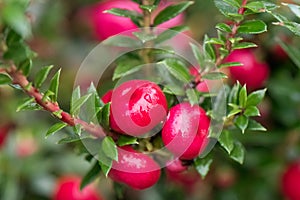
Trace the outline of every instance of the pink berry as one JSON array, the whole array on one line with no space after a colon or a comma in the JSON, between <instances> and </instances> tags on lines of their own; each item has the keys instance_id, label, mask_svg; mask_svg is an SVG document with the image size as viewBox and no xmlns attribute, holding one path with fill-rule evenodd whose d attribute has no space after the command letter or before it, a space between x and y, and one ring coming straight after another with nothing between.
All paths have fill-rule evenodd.
<instances>
[{"instance_id":1,"label":"pink berry","mask_svg":"<svg viewBox=\"0 0 300 200\"><path fill-rule=\"evenodd\" d=\"M158 85L152 82L144 80L129 80L131 81L124 82L113 91L111 102L111 106L110 125L112 129L118 132L123 133L134 136L139 136L144 134L148 132L160 123L166 118L167 112L167 103L166 98L161 90Z\"/></svg>"},{"instance_id":2,"label":"pink berry","mask_svg":"<svg viewBox=\"0 0 300 200\"><path fill-rule=\"evenodd\" d=\"M300 198L300 160L289 165L285 171L282 177L281 186L282 186L282 190L285 196L289 198L291 200L299 200Z\"/></svg>"},{"instance_id":3,"label":"pink berry","mask_svg":"<svg viewBox=\"0 0 300 200\"><path fill-rule=\"evenodd\" d=\"M81 178L75 175L67 175L69 176L64 176L60 178L56 184L52 200L102 200L102 199L98 193L97 193L95 188L91 185L87 186L81 191L80 188Z\"/></svg>"},{"instance_id":4,"label":"pink berry","mask_svg":"<svg viewBox=\"0 0 300 200\"><path fill-rule=\"evenodd\" d=\"M248 88L252 90L260 88L263 86L269 75L269 67L266 63L258 62L252 50L250 49L242 49L240 50L235 50L226 58L226 62L239 62L243 64L243 66L230 67L230 71L231 77L232 78L234 82L238 81L242 84L246 84Z\"/></svg>"},{"instance_id":5,"label":"pink berry","mask_svg":"<svg viewBox=\"0 0 300 200\"><path fill-rule=\"evenodd\" d=\"M177 158L177 159L172 160L168 162L167 162L166 166L166 170L173 172L178 172L176 173L182 172L186 170L187 170L187 166L184 166L182 162L182 161Z\"/></svg>"},{"instance_id":6,"label":"pink berry","mask_svg":"<svg viewBox=\"0 0 300 200\"><path fill-rule=\"evenodd\" d=\"M163 127L162 132L162 138L163 142L170 151L175 155L180 157L180 159L186 160L190 160L198 156L205 148L208 142L208 133L210 122L210 120L203 109L197 105L191 106L191 104L184 102L185 103L178 104L170 109L167 119Z\"/></svg>"},{"instance_id":7,"label":"pink berry","mask_svg":"<svg viewBox=\"0 0 300 200\"><path fill-rule=\"evenodd\" d=\"M146 189L152 186L157 183L160 177L161 172L160 171L160 166L149 156L142 153L139 153L131 148L130 146L125 146L118 149L118 161L113 161L112 168L109 173L109 177L113 179L114 181L118 182L123 183L135 189L141 190Z\"/></svg>"}]
</instances>

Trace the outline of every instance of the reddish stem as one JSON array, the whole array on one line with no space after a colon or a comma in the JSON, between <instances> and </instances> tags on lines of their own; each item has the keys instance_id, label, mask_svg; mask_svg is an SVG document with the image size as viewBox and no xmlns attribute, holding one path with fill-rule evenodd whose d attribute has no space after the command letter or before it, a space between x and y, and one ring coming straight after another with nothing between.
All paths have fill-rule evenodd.
<instances>
[{"instance_id":1,"label":"reddish stem","mask_svg":"<svg viewBox=\"0 0 300 200\"><path fill-rule=\"evenodd\" d=\"M27 95L34 98L36 103L40 105L44 110L52 113L53 114L57 112L61 112L60 115L53 115L57 118L63 122L64 122L70 126L74 126L78 124L86 131L92 134L93 136L98 137L105 137L106 135L104 131L101 126L93 124L91 124L82 120L72 116L68 113L62 110L59 106L57 102L51 102L53 101L43 99L43 94L36 88L31 85L27 78L22 72L17 70L15 66L6 69L6 73L10 75L12 79L12 83L15 84L19 85Z\"/></svg>"}]
</instances>

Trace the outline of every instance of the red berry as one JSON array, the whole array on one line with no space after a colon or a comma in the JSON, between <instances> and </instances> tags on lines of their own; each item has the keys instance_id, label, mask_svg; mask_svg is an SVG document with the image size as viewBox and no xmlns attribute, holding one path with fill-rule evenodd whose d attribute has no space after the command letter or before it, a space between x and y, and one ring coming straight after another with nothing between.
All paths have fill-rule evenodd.
<instances>
[{"instance_id":1,"label":"red berry","mask_svg":"<svg viewBox=\"0 0 300 200\"><path fill-rule=\"evenodd\" d=\"M199 83L196 87L196 88L199 92L208 93L209 91L209 89L206 81L203 81Z\"/></svg>"},{"instance_id":2,"label":"red berry","mask_svg":"<svg viewBox=\"0 0 300 200\"><path fill-rule=\"evenodd\" d=\"M12 125L10 124L6 124L1 126L0 127L0 148L2 148L4 146L7 139L8 135L9 132L12 127Z\"/></svg>"},{"instance_id":3,"label":"red berry","mask_svg":"<svg viewBox=\"0 0 300 200\"><path fill-rule=\"evenodd\" d=\"M126 184L132 188L140 190L148 188L152 186L157 183L160 177L161 172L160 171L160 166L149 156L142 153L138 153L129 146L125 146L118 149L118 161L113 161L112 168L109 173L109 177L111 177L114 181Z\"/></svg>"},{"instance_id":4,"label":"red berry","mask_svg":"<svg viewBox=\"0 0 300 200\"><path fill-rule=\"evenodd\" d=\"M152 82L144 80L131 80L126 82L125 82L119 86L114 90L112 95L111 106L110 125L112 129L118 132L123 133L134 136L139 136L148 132L165 119L167 112L167 103L166 98L161 90L158 85Z\"/></svg>"},{"instance_id":5,"label":"red berry","mask_svg":"<svg viewBox=\"0 0 300 200\"><path fill-rule=\"evenodd\" d=\"M204 149L208 141L208 132L210 120L203 109L197 105L191 106L191 104L184 102L185 103L178 104L170 109L167 119L163 127L162 132L162 138L163 142L170 151L177 156L180 156L180 158L186 160L190 160L198 156Z\"/></svg>"},{"instance_id":6,"label":"red berry","mask_svg":"<svg viewBox=\"0 0 300 200\"><path fill-rule=\"evenodd\" d=\"M87 17L87 23L90 22L91 28L94 32L95 37L100 40L104 40L109 37L120 33L129 30L139 28L128 18L122 17L107 13L102 13L106 10L114 8L118 8L132 10L141 12L139 8L139 5L129 0L107 0L85 8L81 12L81 16Z\"/></svg>"},{"instance_id":7,"label":"red berry","mask_svg":"<svg viewBox=\"0 0 300 200\"><path fill-rule=\"evenodd\" d=\"M100 200L102 199L93 186L91 185L86 186L81 192L80 188L80 184L81 180L80 177L71 175L72 176L65 176L60 178L56 184L55 190L54 191L53 200Z\"/></svg>"},{"instance_id":8,"label":"red berry","mask_svg":"<svg viewBox=\"0 0 300 200\"><path fill-rule=\"evenodd\" d=\"M188 167L183 165L182 161L177 158L177 159L172 160L168 162L167 161L166 168L167 170L173 172L178 172L176 173L182 172L186 170L187 170Z\"/></svg>"},{"instance_id":9,"label":"red berry","mask_svg":"<svg viewBox=\"0 0 300 200\"><path fill-rule=\"evenodd\" d=\"M230 71L231 77L233 81L237 81L237 80L242 84L246 84L248 88L252 90L257 89L263 86L269 75L269 67L266 63L258 62L252 50L250 49L243 49L239 50L235 50L226 58L225 62L239 62L243 64L243 66L240 66L230 67Z\"/></svg>"},{"instance_id":10,"label":"red berry","mask_svg":"<svg viewBox=\"0 0 300 200\"><path fill-rule=\"evenodd\" d=\"M103 102L104 103L106 104L110 102L112 97L113 90L110 90L108 91L103 95L101 99Z\"/></svg>"},{"instance_id":11,"label":"red berry","mask_svg":"<svg viewBox=\"0 0 300 200\"><path fill-rule=\"evenodd\" d=\"M282 183L281 181L282 190L285 196L289 198L291 200L299 200L300 198L300 160L289 165L285 171L282 177Z\"/></svg>"}]
</instances>

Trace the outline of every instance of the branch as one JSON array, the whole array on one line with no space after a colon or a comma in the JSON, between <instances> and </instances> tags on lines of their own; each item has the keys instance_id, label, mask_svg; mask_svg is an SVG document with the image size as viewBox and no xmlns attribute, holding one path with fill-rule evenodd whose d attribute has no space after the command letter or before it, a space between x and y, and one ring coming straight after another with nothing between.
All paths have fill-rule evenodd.
<instances>
[{"instance_id":1,"label":"branch","mask_svg":"<svg viewBox=\"0 0 300 200\"><path fill-rule=\"evenodd\" d=\"M31 85L26 76L13 65L11 67L6 69L6 73L12 78L12 83L20 86L27 95L34 98L36 103L41 106L44 110L49 112L53 114L60 111L60 115L54 115L56 118L63 122L64 122L70 126L80 125L84 130L92 134L93 136L98 137L105 137L106 135L104 131L101 126L93 124L91 124L73 116L66 112L62 110L59 106L57 102L51 102L53 101L43 99L43 95L38 89ZM0 71L1 73L1 68Z\"/></svg>"},{"instance_id":2,"label":"branch","mask_svg":"<svg viewBox=\"0 0 300 200\"><path fill-rule=\"evenodd\" d=\"M235 22L237 21L233 22L232 32L228 34L227 38L226 39L226 48L230 54L232 51L232 42L231 44L230 39L235 37L237 33L237 31L241 23L242 22ZM240 9L239 7L238 14L244 14L246 10L244 7L247 3L247 0L243 0L241 7ZM224 56L223 58L219 55L216 61L216 66L221 65L225 58Z\"/></svg>"}]
</instances>

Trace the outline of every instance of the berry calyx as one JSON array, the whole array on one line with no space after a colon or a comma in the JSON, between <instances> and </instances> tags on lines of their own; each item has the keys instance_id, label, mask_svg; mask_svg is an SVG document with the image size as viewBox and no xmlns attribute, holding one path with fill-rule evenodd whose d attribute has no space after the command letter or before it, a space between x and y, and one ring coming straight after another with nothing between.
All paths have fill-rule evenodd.
<instances>
[{"instance_id":1,"label":"berry calyx","mask_svg":"<svg viewBox=\"0 0 300 200\"><path fill-rule=\"evenodd\" d=\"M160 167L152 158L147 155L138 152L133 149L129 146L126 146L118 148L118 161L113 161L112 168L109 173L109 177L113 179L114 181L122 183L127 185L135 189L141 190L146 189L152 186L157 183L160 177L161 172L160 171Z\"/></svg>"},{"instance_id":2,"label":"berry calyx","mask_svg":"<svg viewBox=\"0 0 300 200\"><path fill-rule=\"evenodd\" d=\"M86 186L83 190L80 190L80 186L81 178L75 175L67 175L69 176L64 176L59 179L56 184L52 200L102 200L102 199L98 193L97 193L95 188L91 185Z\"/></svg>"},{"instance_id":3,"label":"berry calyx","mask_svg":"<svg viewBox=\"0 0 300 200\"><path fill-rule=\"evenodd\" d=\"M282 177L281 183L282 189L283 194L291 200L299 200L300 198L300 189L299 191L300 185L300 160L290 164L286 169Z\"/></svg>"},{"instance_id":4,"label":"berry calyx","mask_svg":"<svg viewBox=\"0 0 300 200\"><path fill-rule=\"evenodd\" d=\"M185 102L176 105L170 109L165 123L162 130L162 138L163 142L170 151L181 159L186 160L190 160L198 156L205 148L208 142L208 133L210 122L210 120L206 114L204 109L197 105L192 106L190 103Z\"/></svg>"},{"instance_id":5,"label":"berry calyx","mask_svg":"<svg viewBox=\"0 0 300 200\"><path fill-rule=\"evenodd\" d=\"M258 89L262 87L267 79L268 79L269 73L269 68L268 64L263 62L259 62L251 49L242 49L240 50L235 50L224 60L227 62L239 62L243 64L243 66L239 66L231 67L229 68L232 80L235 82L238 81L242 84L246 84L247 87L251 90Z\"/></svg>"},{"instance_id":6,"label":"berry calyx","mask_svg":"<svg viewBox=\"0 0 300 200\"><path fill-rule=\"evenodd\" d=\"M110 125L112 129L120 133L125 133L129 135L135 136L139 136L144 134L148 132L164 120L167 114L167 101L165 96L159 86L152 82L145 80L129 80L131 81L124 82L113 91L111 100L111 104Z\"/></svg>"}]
</instances>

